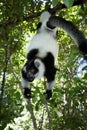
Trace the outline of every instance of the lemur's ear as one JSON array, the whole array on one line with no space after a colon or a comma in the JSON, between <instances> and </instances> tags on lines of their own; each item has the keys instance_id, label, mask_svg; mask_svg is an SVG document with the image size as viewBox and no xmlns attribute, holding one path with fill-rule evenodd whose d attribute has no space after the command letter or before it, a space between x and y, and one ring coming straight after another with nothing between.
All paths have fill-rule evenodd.
<instances>
[{"instance_id":1,"label":"lemur's ear","mask_svg":"<svg viewBox=\"0 0 87 130\"><path fill-rule=\"evenodd\" d=\"M35 58L34 63L37 68L39 68L39 67L41 63L40 59L36 59Z\"/></svg>"},{"instance_id":2,"label":"lemur's ear","mask_svg":"<svg viewBox=\"0 0 87 130\"><path fill-rule=\"evenodd\" d=\"M56 14L56 10L54 8L50 8L50 6L47 10L51 15L55 15Z\"/></svg>"}]
</instances>

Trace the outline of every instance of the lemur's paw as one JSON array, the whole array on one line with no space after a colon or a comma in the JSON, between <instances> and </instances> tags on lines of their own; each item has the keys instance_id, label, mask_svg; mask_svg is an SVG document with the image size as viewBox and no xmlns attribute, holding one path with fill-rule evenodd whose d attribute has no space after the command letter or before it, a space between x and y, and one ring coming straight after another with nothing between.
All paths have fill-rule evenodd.
<instances>
[{"instance_id":1,"label":"lemur's paw","mask_svg":"<svg viewBox=\"0 0 87 130\"><path fill-rule=\"evenodd\" d=\"M46 95L46 99L50 99L52 96L52 90L46 90L46 92L44 94Z\"/></svg>"},{"instance_id":2,"label":"lemur's paw","mask_svg":"<svg viewBox=\"0 0 87 130\"><path fill-rule=\"evenodd\" d=\"M31 91L32 90L28 88L24 88L24 97L28 99L32 98Z\"/></svg>"}]
</instances>

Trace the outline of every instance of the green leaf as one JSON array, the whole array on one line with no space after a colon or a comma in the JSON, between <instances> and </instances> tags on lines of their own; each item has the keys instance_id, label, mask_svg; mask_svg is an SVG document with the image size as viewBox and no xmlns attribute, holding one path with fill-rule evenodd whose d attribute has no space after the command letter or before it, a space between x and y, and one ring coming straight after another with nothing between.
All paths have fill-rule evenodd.
<instances>
[{"instance_id":1,"label":"green leaf","mask_svg":"<svg viewBox=\"0 0 87 130\"><path fill-rule=\"evenodd\" d=\"M52 5L55 6L57 5L58 1L59 0L52 0Z\"/></svg>"},{"instance_id":2,"label":"green leaf","mask_svg":"<svg viewBox=\"0 0 87 130\"><path fill-rule=\"evenodd\" d=\"M19 92L18 91L15 95L17 100L20 100L20 96L21 97Z\"/></svg>"},{"instance_id":3,"label":"green leaf","mask_svg":"<svg viewBox=\"0 0 87 130\"><path fill-rule=\"evenodd\" d=\"M71 7L73 5L74 1L75 0L64 0L64 2L67 7Z\"/></svg>"}]
</instances>

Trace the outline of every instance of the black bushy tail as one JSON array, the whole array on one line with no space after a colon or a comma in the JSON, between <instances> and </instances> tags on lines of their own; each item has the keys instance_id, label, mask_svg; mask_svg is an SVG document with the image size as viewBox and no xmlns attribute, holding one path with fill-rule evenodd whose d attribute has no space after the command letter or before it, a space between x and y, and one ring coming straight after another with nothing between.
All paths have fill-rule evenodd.
<instances>
[{"instance_id":1,"label":"black bushy tail","mask_svg":"<svg viewBox=\"0 0 87 130\"><path fill-rule=\"evenodd\" d=\"M48 23L47 21L47 26L52 26L61 28L65 31L71 36L75 43L76 44L83 55L87 55L87 40L82 32L79 30L78 29L72 22L68 21L67 21L64 19L58 16L51 16L49 19Z\"/></svg>"}]
</instances>

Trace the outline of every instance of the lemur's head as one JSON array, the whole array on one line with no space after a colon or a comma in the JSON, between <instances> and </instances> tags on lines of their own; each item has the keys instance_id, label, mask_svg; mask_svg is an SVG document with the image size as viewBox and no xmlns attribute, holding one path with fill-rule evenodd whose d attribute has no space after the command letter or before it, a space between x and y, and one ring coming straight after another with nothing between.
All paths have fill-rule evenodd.
<instances>
[{"instance_id":1,"label":"lemur's head","mask_svg":"<svg viewBox=\"0 0 87 130\"><path fill-rule=\"evenodd\" d=\"M26 62L22 70L22 74L24 78L30 82L31 82L35 79L37 78L41 78L44 74L45 70L45 67L42 61L40 60L42 59L37 58L36 59L29 61L31 62L28 61Z\"/></svg>"}]
</instances>

